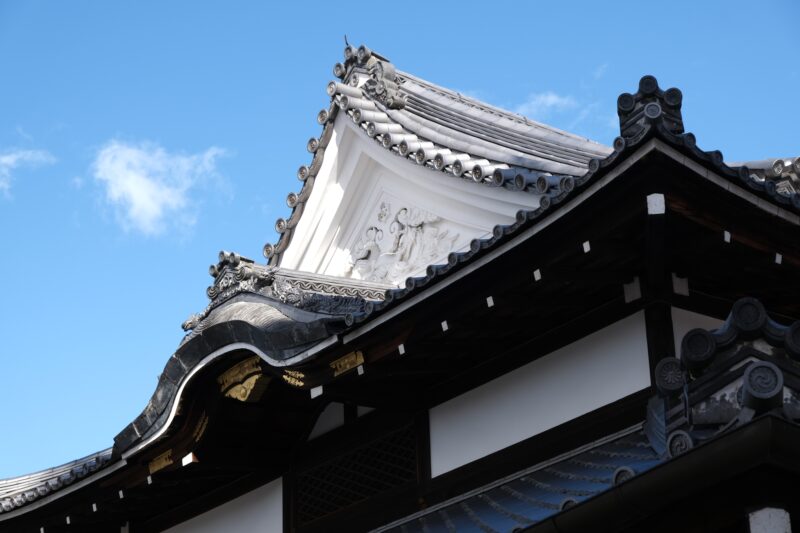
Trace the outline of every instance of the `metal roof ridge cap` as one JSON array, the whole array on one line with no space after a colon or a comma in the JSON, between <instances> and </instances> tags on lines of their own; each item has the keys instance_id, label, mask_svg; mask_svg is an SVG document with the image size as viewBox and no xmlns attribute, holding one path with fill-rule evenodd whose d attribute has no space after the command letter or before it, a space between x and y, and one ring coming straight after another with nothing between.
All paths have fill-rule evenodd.
<instances>
[{"instance_id":1,"label":"metal roof ridge cap","mask_svg":"<svg viewBox=\"0 0 800 533\"><path fill-rule=\"evenodd\" d=\"M604 186L630 167L634 163L655 149L655 139L650 139L598 181L593 183L574 197L571 202L556 211L540 223L532 226L468 265L441 281L432 283L420 293L413 296L373 320L367 319L367 323L351 332L342 335L342 343L347 344L380 325L391 318L401 313L418 302L443 289L483 265L493 260L498 256L538 233L574 209Z\"/></svg>"}]
</instances>

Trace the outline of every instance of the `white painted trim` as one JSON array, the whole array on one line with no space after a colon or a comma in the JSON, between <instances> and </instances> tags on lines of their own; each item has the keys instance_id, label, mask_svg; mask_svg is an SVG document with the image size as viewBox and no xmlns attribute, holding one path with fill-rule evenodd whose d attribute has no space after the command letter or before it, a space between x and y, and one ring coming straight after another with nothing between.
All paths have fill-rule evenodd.
<instances>
[{"instance_id":1,"label":"white painted trim","mask_svg":"<svg viewBox=\"0 0 800 533\"><path fill-rule=\"evenodd\" d=\"M664 195L660 193L654 193L647 196L647 211L649 215L656 215L665 214L666 210L666 206L665 199Z\"/></svg>"},{"instance_id":2,"label":"white painted trim","mask_svg":"<svg viewBox=\"0 0 800 533\"><path fill-rule=\"evenodd\" d=\"M680 295L689 296L689 283L688 278L684 278L678 277L674 272L670 274L672 279L673 292Z\"/></svg>"},{"instance_id":3,"label":"white painted trim","mask_svg":"<svg viewBox=\"0 0 800 533\"><path fill-rule=\"evenodd\" d=\"M642 296L640 282L638 275L637 277L634 277L633 281L627 284L623 284L623 291L625 303L629 303L636 300L640 299Z\"/></svg>"},{"instance_id":4,"label":"white painted trim","mask_svg":"<svg viewBox=\"0 0 800 533\"><path fill-rule=\"evenodd\" d=\"M750 533L792 533L790 514L784 509L778 508L766 507L748 514L749 529Z\"/></svg>"}]
</instances>

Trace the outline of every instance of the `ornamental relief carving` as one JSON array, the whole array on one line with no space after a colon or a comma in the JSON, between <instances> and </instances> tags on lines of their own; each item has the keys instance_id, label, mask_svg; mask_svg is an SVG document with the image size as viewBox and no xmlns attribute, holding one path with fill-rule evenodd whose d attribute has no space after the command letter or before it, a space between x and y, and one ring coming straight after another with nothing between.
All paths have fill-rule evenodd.
<instances>
[{"instance_id":1,"label":"ornamental relief carving","mask_svg":"<svg viewBox=\"0 0 800 533\"><path fill-rule=\"evenodd\" d=\"M397 284L402 282L409 276L431 264L439 262L441 258L452 250L459 235L443 227L444 221L439 216L417 208L404 206L396 209L387 201L383 201L379 205L375 215L352 251L348 276L362 280Z\"/></svg>"}]
</instances>

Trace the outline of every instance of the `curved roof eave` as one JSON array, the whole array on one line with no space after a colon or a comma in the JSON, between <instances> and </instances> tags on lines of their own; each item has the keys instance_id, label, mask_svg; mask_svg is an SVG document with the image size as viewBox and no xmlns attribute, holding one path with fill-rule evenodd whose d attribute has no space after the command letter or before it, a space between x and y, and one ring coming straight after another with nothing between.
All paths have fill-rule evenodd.
<instances>
[{"instance_id":1,"label":"curved roof eave","mask_svg":"<svg viewBox=\"0 0 800 533\"><path fill-rule=\"evenodd\" d=\"M168 361L160 377L155 391L142 413L115 437L114 451L128 456L131 449L141 449L140 443L153 441L155 437L160 436L174 417L178 396L197 371L226 354L238 350L247 350L257 355L274 369L301 364L336 339L336 334L345 328L344 316L305 310L273 298L252 292L246 287L240 292L213 309L205 319L193 329Z\"/></svg>"}]
</instances>

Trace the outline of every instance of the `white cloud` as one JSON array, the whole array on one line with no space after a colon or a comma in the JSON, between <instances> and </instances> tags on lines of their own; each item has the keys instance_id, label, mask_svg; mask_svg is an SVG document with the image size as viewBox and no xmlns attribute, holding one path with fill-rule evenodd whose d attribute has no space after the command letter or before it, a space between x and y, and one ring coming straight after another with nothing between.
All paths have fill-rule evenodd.
<instances>
[{"instance_id":1,"label":"white cloud","mask_svg":"<svg viewBox=\"0 0 800 533\"><path fill-rule=\"evenodd\" d=\"M608 68L608 63L604 63L600 65L594 70L593 75L594 79L597 80L601 79L605 74Z\"/></svg>"},{"instance_id":2,"label":"white cloud","mask_svg":"<svg viewBox=\"0 0 800 533\"><path fill-rule=\"evenodd\" d=\"M22 127L18 126L16 128L16 133L26 141L29 142L33 142L33 138L32 135L28 134Z\"/></svg>"},{"instance_id":3,"label":"white cloud","mask_svg":"<svg viewBox=\"0 0 800 533\"><path fill-rule=\"evenodd\" d=\"M601 105L597 102L586 105L583 105L570 123L568 124L567 129L569 130L573 130L584 122L586 119L597 115L597 111L600 106Z\"/></svg>"},{"instance_id":4,"label":"white cloud","mask_svg":"<svg viewBox=\"0 0 800 533\"><path fill-rule=\"evenodd\" d=\"M147 235L162 234L167 228L188 229L196 222L196 202L190 194L193 188L220 178L216 166L216 159L225 153L221 148L212 147L201 153L195 154L170 153L154 143L128 143L112 140L99 150L92 166L93 177L105 188L105 200L115 208L118 218L124 229L137 231Z\"/></svg>"},{"instance_id":5,"label":"white cloud","mask_svg":"<svg viewBox=\"0 0 800 533\"><path fill-rule=\"evenodd\" d=\"M34 150L13 149L0 152L0 193L7 195L10 190L12 178L12 172L19 167L28 166L38 166L55 163L55 159L49 152L42 150Z\"/></svg>"},{"instance_id":6,"label":"white cloud","mask_svg":"<svg viewBox=\"0 0 800 533\"><path fill-rule=\"evenodd\" d=\"M540 93L534 93L530 95L526 101L514 109L516 113L527 116L535 120L540 120L545 118L553 112L559 112L569 110L575 108L578 104L576 100L570 96L563 96L551 91Z\"/></svg>"}]
</instances>

